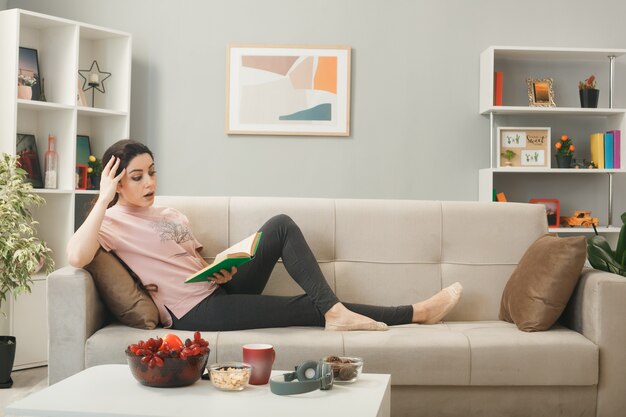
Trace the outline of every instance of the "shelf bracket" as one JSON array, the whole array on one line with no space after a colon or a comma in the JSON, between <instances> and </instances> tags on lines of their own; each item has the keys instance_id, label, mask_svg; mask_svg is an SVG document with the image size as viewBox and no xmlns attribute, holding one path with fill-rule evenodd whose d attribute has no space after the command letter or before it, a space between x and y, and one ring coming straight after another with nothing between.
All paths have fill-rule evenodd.
<instances>
[{"instance_id":1,"label":"shelf bracket","mask_svg":"<svg viewBox=\"0 0 626 417\"><path fill-rule=\"evenodd\" d=\"M493 112L489 112L490 122L490 168L494 169L494 116ZM500 156L495 156L496 159Z\"/></svg>"},{"instance_id":2,"label":"shelf bracket","mask_svg":"<svg viewBox=\"0 0 626 417\"><path fill-rule=\"evenodd\" d=\"M616 56L612 55L608 55L609 61L609 103L608 107L613 109L613 94L614 78L613 73L614 75L614 64Z\"/></svg>"},{"instance_id":3,"label":"shelf bracket","mask_svg":"<svg viewBox=\"0 0 626 417\"><path fill-rule=\"evenodd\" d=\"M613 173L608 173L609 178L609 182L608 203L608 223L607 227L611 227L612 226L613 204Z\"/></svg>"}]
</instances>

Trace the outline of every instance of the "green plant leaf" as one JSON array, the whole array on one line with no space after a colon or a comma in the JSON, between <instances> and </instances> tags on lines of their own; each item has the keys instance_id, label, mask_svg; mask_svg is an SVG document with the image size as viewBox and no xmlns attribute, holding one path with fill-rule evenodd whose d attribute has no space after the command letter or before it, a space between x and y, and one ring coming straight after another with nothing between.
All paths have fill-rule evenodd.
<instances>
[{"instance_id":1,"label":"green plant leaf","mask_svg":"<svg viewBox=\"0 0 626 417\"><path fill-rule=\"evenodd\" d=\"M615 258L620 262L622 266L626 266L624 263L624 255L626 251L626 211L621 216L622 223L623 223L620 231L617 243L615 254Z\"/></svg>"},{"instance_id":2,"label":"green plant leaf","mask_svg":"<svg viewBox=\"0 0 626 417\"><path fill-rule=\"evenodd\" d=\"M614 259L611 253L606 250L604 245L597 246L590 237L588 241L587 247L588 259L591 265L596 269L605 271L612 272L623 269L619 263Z\"/></svg>"}]
</instances>

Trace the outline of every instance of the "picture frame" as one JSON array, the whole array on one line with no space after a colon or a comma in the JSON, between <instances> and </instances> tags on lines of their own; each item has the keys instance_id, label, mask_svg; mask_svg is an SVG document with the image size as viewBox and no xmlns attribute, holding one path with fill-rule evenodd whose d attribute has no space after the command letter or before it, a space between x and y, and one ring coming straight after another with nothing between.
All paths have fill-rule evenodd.
<instances>
[{"instance_id":1,"label":"picture frame","mask_svg":"<svg viewBox=\"0 0 626 417\"><path fill-rule=\"evenodd\" d=\"M18 78L17 82L18 86L18 98L23 99L41 101L41 76L39 68L38 51L35 49L23 47L19 47L18 74Z\"/></svg>"},{"instance_id":2,"label":"picture frame","mask_svg":"<svg viewBox=\"0 0 626 417\"><path fill-rule=\"evenodd\" d=\"M261 45L228 45L227 63L226 133L233 135L296 135L319 136L350 136L351 48L343 46Z\"/></svg>"},{"instance_id":3,"label":"picture frame","mask_svg":"<svg viewBox=\"0 0 626 417\"><path fill-rule=\"evenodd\" d=\"M84 91L82 87L80 79L77 79L77 95L76 99L77 101L77 105L82 106L88 106L88 105Z\"/></svg>"},{"instance_id":4,"label":"picture frame","mask_svg":"<svg viewBox=\"0 0 626 417\"><path fill-rule=\"evenodd\" d=\"M16 139L16 154L20 157L18 161L20 165L27 173L26 181L32 184L33 188L44 188L42 173L40 166L36 140L35 136L31 134L22 134L18 133Z\"/></svg>"},{"instance_id":5,"label":"picture frame","mask_svg":"<svg viewBox=\"0 0 626 417\"><path fill-rule=\"evenodd\" d=\"M88 186L88 171L87 173L88 166L83 164L76 164L76 178L75 189L80 190L86 190Z\"/></svg>"},{"instance_id":6,"label":"picture frame","mask_svg":"<svg viewBox=\"0 0 626 417\"><path fill-rule=\"evenodd\" d=\"M531 199L528 203L535 204L543 204L546 208L546 214L548 222L548 227L559 227L560 223L560 201L557 199Z\"/></svg>"},{"instance_id":7,"label":"picture frame","mask_svg":"<svg viewBox=\"0 0 626 417\"><path fill-rule=\"evenodd\" d=\"M554 90L553 89L553 79L551 78L538 79L528 78L527 83L529 103L529 106L534 107L556 107Z\"/></svg>"},{"instance_id":8,"label":"picture frame","mask_svg":"<svg viewBox=\"0 0 626 417\"><path fill-rule=\"evenodd\" d=\"M76 165L80 164L88 166L89 162L89 156L92 155L89 136L85 135L76 135Z\"/></svg>"},{"instance_id":9,"label":"picture frame","mask_svg":"<svg viewBox=\"0 0 626 417\"><path fill-rule=\"evenodd\" d=\"M497 167L538 169L551 167L551 127L497 127Z\"/></svg>"}]
</instances>

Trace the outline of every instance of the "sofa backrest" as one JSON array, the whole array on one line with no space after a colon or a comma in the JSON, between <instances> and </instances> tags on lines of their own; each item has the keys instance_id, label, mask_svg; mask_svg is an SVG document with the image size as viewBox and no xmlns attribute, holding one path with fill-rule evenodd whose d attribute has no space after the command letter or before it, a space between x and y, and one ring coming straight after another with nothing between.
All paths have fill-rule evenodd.
<instances>
[{"instance_id":1,"label":"sofa backrest","mask_svg":"<svg viewBox=\"0 0 626 417\"><path fill-rule=\"evenodd\" d=\"M387 200L332 199L263 197L173 197L159 196L154 204L176 208L188 217L195 237L204 244L203 255L209 260L224 249L251 234L273 215L284 213L290 216L300 227L330 285L342 301L386 305L409 304L426 298L455 281L460 281L464 287L463 298L448 320L497 320L502 291L511 273L530 244L547 232L547 221L543 206L534 204ZM275 269L264 293L278 295L295 295L303 292L289 277L284 267L280 263Z\"/></svg>"}]
</instances>

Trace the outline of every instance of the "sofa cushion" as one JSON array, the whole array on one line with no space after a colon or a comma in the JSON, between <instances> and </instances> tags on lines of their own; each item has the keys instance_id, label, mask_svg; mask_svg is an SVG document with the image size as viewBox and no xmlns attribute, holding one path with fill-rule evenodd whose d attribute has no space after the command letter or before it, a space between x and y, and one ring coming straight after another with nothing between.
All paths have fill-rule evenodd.
<instances>
[{"instance_id":1,"label":"sofa cushion","mask_svg":"<svg viewBox=\"0 0 626 417\"><path fill-rule=\"evenodd\" d=\"M91 263L84 267L90 272L101 297L111 313L122 323L132 327L144 329L155 329L159 322L159 316L158 309L149 295L144 291L117 257L111 253L107 252L100 248Z\"/></svg>"},{"instance_id":2,"label":"sofa cushion","mask_svg":"<svg viewBox=\"0 0 626 417\"><path fill-rule=\"evenodd\" d=\"M544 235L535 241L527 250L509 279L502 295L499 319L515 323L521 331L540 331L549 329L561 315L574 290L586 259L586 242L583 236L561 238L549 235Z\"/></svg>"},{"instance_id":3,"label":"sofa cushion","mask_svg":"<svg viewBox=\"0 0 626 417\"><path fill-rule=\"evenodd\" d=\"M187 331L159 328L151 330L138 329L129 327L118 323L113 323L101 329L88 338L85 344L85 366L88 367L106 364L127 364L125 350L127 346L140 340L146 341L150 338L162 337L166 334L171 333L177 334L183 341L188 338L193 339L193 331ZM202 337L209 342L209 349L210 349L208 361L209 364L216 362L217 345L217 332L201 332Z\"/></svg>"},{"instance_id":4,"label":"sofa cushion","mask_svg":"<svg viewBox=\"0 0 626 417\"><path fill-rule=\"evenodd\" d=\"M491 322L469 322L447 323L449 330L466 336L471 348L471 385L489 385L496 386L505 385L528 386L540 385L549 386L594 385L598 383L599 356L599 347L579 333L557 324L550 331L540 332L522 332L513 324L500 321Z\"/></svg>"}]
</instances>

